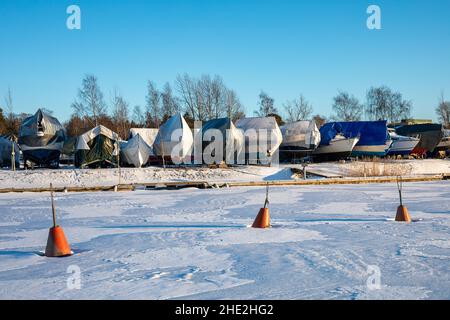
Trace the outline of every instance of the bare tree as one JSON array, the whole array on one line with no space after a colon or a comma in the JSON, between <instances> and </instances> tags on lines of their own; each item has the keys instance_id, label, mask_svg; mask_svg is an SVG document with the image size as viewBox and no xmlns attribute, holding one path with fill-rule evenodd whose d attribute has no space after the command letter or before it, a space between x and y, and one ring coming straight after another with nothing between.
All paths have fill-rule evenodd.
<instances>
[{"instance_id":1,"label":"bare tree","mask_svg":"<svg viewBox=\"0 0 450 320\"><path fill-rule=\"evenodd\" d=\"M263 91L259 94L259 102L258 100L259 111L254 112L257 116L262 117L266 117L270 114L277 114L278 112L274 105L274 99L269 96L268 94Z\"/></svg>"},{"instance_id":2,"label":"bare tree","mask_svg":"<svg viewBox=\"0 0 450 320\"><path fill-rule=\"evenodd\" d=\"M148 81L147 85L146 108L146 116L147 126L149 127L153 124L154 126L159 127L162 118L160 102L160 94L156 86L152 81Z\"/></svg>"},{"instance_id":3,"label":"bare tree","mask_svg":"<svg viewBox=\"0 0 450 320\"><path fill-rule=\"evenodd\" d=\"M180 111L179 102L177 98L173 95L173 92L171 87L169 83L164 84L163 92L161 94L162 109L161 112L163 118L169 117L175 114Z\"/></svg>"},{"instance_id":4,"label":"bare tree","mask_svg":"<svg viewBox=\"0 0 450 320\"><path fill-rule=\"evenodd\" d=\"M322 127L327 121L326 117L318 114L314 116L313 115L313 120L314 120L318 128Z\"/></svg>"},{"instance_id":5,"label":"bare tree","mask_svg":"<svg viewBox=\"0 0 450 320\"><path fill-rule=\"evenodd\" d=\"M244 117L245 117L244 109L237 95L234 90L227 90L226 93L225 101L226 107L226 113L227 117L234 121L238 120Z\"/></svg>"},{"instance_id":6,"label":"bare tree","mask_svg":"<svg viewBox=\"0 0 450 320\"><path fill-rule=\"evenodd\" d=\"M241 104L235 92L226 87L221 77L217 76L213 78L208 75L203 75L200 79L193 78L186 74L182 76L178 76L176 83L177 89L181 99L180 100L185 112L193 119L202 121L224 117L228 117L232 118L241 117L243 113Z\"/></svg>"},{"instance_id":7,"label":"bare tree","mask_svg":"<svg viewBox=\"0 0 450 320\"><path fill-rule=\"evenodd\" d=\"M8 88L8 90L5 96L5 105L7 113L8 120L11 121L13 120L14 116L14 111L12 93L11 88Z\"/></svg>"},{"instance_id":8,"label":"bare tree","mask_svg":"<svg viewBox=\"0 0 450 320\"><path fill-rule=\"evenodd\" d=\"M133 113L132 118L133 122L134 122L139 126L144 126L145 124L145 116L140 106L138 105L136 105L133 109Z\"/></svg>"},{"instance_id":9,"label":"bare tree","mask_svg":"<svg viewBox=\"0 0 450 320\"><path fill-rule=\"evenodd\" d=\"M96 76L92 75L86 75L82 82L82 87L78 91L78 99L70 106L74 109L74 114L81 118L85 117L96 126L98 125L98 121L100 117L106 115L107 107L103 99L103 94L98 84L98 80Z\"/></svg>"},{"instance_id":10,"label":"bare tree","mask_svg":"<svg viewBox=\"0 0 450 320\"><path fill-rule=\"evenodd\" d=\"M396 122L409 117L412 107L412 102L407 100L403 100L402 95L398 92L394 92L389 87L383 86L381 87L371 87L367 93L366 114L370 120L387 120L390 122Z\"/></svg>"},{"instance_id":11,"label":"bare tree","mask_svg":"<svg viewBox=\"0 0 450 320\"><path fill-rule=\"evenodd\" d=\"M287 101L283 106L288 117L287 116L287 121L289 122L293 122L301 120L306 120L312 115L313 109L312 107L302 94L300 97L291 101Z\"/></svg>"},{"instance_id":12,"label":"bare tree","mask_svg":"<svg viewBox=\"0 0 450 320\"><path fill-rule=\"evenodd\" d=\"M333 107L334 114L331 119L338 121L357 121L361 120L361 118L363 111L363 105L359 103L359 100L355 97L346 92L339 92L339 94L333 98Z\"/></svg>"},{"instance_id":13,"label":"bare tree","mask_svg":"<svg viewBox=\"0 0 450 320\"><path fill-rule=\"evenodd\" d=\"M442 92L439 104L435 110L438 117L438 119L446 128L450 128L450 101L446 101Z\"/></svg>"},{"instance_id":14,"label":"bare tree","mask_svg":"<svg viewBox=\"0 0 450 320\"><path fill-rule=\"evenodd\" d=\"M120 94L116 88L113 94L112 101L113 117L113 121L116 127L116 130L120 137L124 138L127 136L129 128L129 105Z\"/></svg>"}]
</instances>

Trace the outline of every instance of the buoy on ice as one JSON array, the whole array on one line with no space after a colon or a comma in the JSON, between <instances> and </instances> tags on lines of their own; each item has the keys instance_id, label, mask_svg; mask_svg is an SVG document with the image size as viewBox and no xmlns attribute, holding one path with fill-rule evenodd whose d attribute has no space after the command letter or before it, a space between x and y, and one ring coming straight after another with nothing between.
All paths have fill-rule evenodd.
<instances>
[{"instance_id":1,"label":"buoy on ice","mask_svg":"<svg viewBox=\"0 0 450 320\"><path fill-rule=\"evenodd\" d=\"M397 211L395 221L400 222L405 222L410 223L411 219L409 213L407 209L403 204L402 199L402 177L398 175L397 180L397 185L399 193L400 205L397 209Z\"/></svg>"},{"instance_id":2,"label":"buoy on ice","mask_svg":"<svg viewBox=\"0 0 450 320\"><path fill-rule=\"evenodd\" d=\"M53 190L52 184L50 184L51 194L52 209L53 221L53 227L49 229L49 233L46 247L45 252L45 256L50 257L62 257L69 256L73 254L71 250L70 246L65 236L64 232L62 228L56 224L56 213L54 201Z\"/></svg>"},{"instance_id":3,"label":"buoy on ice","mask_svg":"<svg viewBox=\"0 0 450 320\"><path fill-rule=\"evenodd\" d=\"M254 228L269 228L270 226L270 217L268 205L269 203L268 197L269 195L269 184L267 184L266 191L266 197L264 205L264 207L260 209L258 214L255 219L252 226Z\"/></svg>"}]
</instances>

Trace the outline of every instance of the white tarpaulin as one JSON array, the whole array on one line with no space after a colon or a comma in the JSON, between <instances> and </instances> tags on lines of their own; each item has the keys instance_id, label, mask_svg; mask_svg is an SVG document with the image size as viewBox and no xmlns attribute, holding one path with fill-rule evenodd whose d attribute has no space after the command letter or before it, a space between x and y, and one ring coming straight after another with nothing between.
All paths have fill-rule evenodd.
<instances>
[{"instance_id":1,"label":"white tarpaulin","mask_svg":"<svg viewBox=\"0 0 450 320\"><path fill-rule=\"evenodd\" d=\"M316 125L315 121L298 121L291 123L287 124L281 127L281 131L283 136L283 141L281 145L281 149L288 149L311 150L315 150L320 143L321 135L320 137L320 132Z\"/></svg>"},{"instance_id":2,"label":"white tarpaulin","mask_svg":"<svg viewBox=\"0 0 450 320\"><path fill-rule=\"evenodd\" d=\"M139 132L131 138L126 142L120 144L121 147L120 152L121 157L124 162L135 167L140 168L148 162L150 155L153 155L152 149L143 138Z\"/></svg>"},{"instance_id":3,"label":"white tarpaulin","mask_svg":"<svg viewBox=\"0 0 450 320\"><path fill-rule=\"evenodd\" d=\"M244 134L246 142L247 153L254 153L257 149L259 153L264 150L260 150L264 145L266 149L264 151L268 157L272 156L278 149L282 142L282 133L274 117L256 117L252 118L244 118L237 121L236 127L242 130Z\"/></svg>"},{"instance_id":4,"label":"white tarpaulin","mask_svg":"<svg viewBox=\"0 0 450 320\"><path fill-rule=\"evenodd\" d=\"M131 128L130 130L129 139L133 138L134 137L139 134L144 141L149 145L147 146L153 147L153 145L156 139L159 130L155 128Z\"/></svg>"},{"instance_id":5,"label":"white tarpaulin","mask_svg":"<svg viewBox=\"0 0 450 320\"><path fill-rule=\"evenodd\" d=\"M77 145L76 146L76 150L90 150L88 143L92 140L99 135L102 135L114 141L120 140L118 134L107 128L102 125L100 125L88 131L82 135L78 137ZM116 154L117 152L118 151L113 152Z\"/></svg>"},{"instance_id":6,"label":"white tarpaulin","mask_svg":"<svg viewBox=\"0 0 450 320\"><path fill-rule=\"evenodd\" d=\"M186 122L180 113L178 113L167 120L160 128L153 146L155 154L159 156L172 156L172 160L177 159L183 159L192 153L193 143L193 135L191 130Z\"/></svg>"}]
</instances>

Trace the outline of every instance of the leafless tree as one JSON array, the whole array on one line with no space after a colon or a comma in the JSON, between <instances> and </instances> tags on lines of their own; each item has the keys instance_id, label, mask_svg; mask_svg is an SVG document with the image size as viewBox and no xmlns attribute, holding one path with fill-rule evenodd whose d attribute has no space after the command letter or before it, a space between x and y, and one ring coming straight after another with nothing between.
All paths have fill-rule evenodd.
<instances>
[{"instance_id":1,"label":"leafless tree","mask_svg":"<svg viewBox=\"0 0 450 320\"><path fill-rule=\"evenodd\" d=\"M173 94L172 88L168 82L164 86L163 91L161 95L162 108L161 113L164 118L169 117L175 114L180 111L179 102L177 98Z\"/></svg>"},{"instance_id":2,"label":"leafless tree","mask_svg":"<svg viewBox=\"0 0 450 320\"><path fill-rule=\"evenodd\" d=\"M12 93L11 88L8 88L8 90L5 96L5 97L4 101L7 113L8 120L11 121L13 120L14 116L14 111Z\"/></svg>"},{"instance_id":3,"label":"leafless tree","mask_svg":"<svg viewBox=\"0 0 450 320\"><path fill-rule=\"evenodd\" d=\"M307 119L312 115L313 109L309 102L307 101L303 95L300 95L300 97L291 101L287 101L283 106L288 117L287 116L287 121L289 122L293 122L301 120L305 120Z\"/></svg>"},{"instance_id":4,"label":"leafless tree","mask_svg":"<svg viewBox=\"0 0 450 320\"><path fill-rule=\"evenodd\" d=\"M116 88L113 94L112 101L113 119L112 119L115 124L116 130L120 137L124 138L127 136L129 128L129 105L120 94Z\"/></svg>"},{"instance_id":5,"label":"leafless tree","mask_svg":"<svg viewBox=\"0 0 450 320\"><path fill-rule=\"evenodd\" d=\"M160 93L156 87L156 86L152 81L148 81L147 85L146 106L146 116L147 126L149 127L153 125L157 127L161 124L162 115L161 112L161 106L160 99L161 101Z\"/></svg>"},{"instance_id":6,"label":"leafless tree","mask_svg":"<svg viewBox=\"0 0 450 320\"><path fill-rule=\"evenodd\" d=\"M221 77L217 76L213 78L208 75L202 75L199 79L193 78L186 74L177 77L176 84L178 92L180 96L180 101L186 113L195 120L204 121L224 117L228 117L232 118L241 117L243 112L242 107L235 92L226 87Z\"/></svg>"},{"instance_id":7,"label":"leafless tree","mask_svg":"<svg viewBox=\"0 0 450 320\"><path fill-rule=\"evenodd\" d=\"M97 126L99 117L104 116L107 112L107 107L105 103L103 98L103 94L98 84L98 80L96 76L92 75L86 75L82 82L82 87L78 91L78 99L70 106L74 109L74 114L81 118L85 117L91 122Z\"/></svg>"},{"instance_id":8,"label":"leafless tree","mask_svg":"<svg viewBox=\"0 0 450 320\"><path fill-rule=\"evenodd\" d=\"M399 92L395 92L388 87L384 86L379 87L371 87L367 93L366 114L370 120L387 120L390 122L397 122L410 116L412 106L412 102L407 100L403 100L402 96Z\"/></svg>"},{"instance_id":9,"label":"leafless tree","mask_svg":"<svg viewBox=\"0 0 450 320\"><path fill-rule=\"evenodd\" d=\"M133 109L133 113L132 118L133 122L134 122L139 126L144 126L145 124L145 116L140 106L138 105L136 105Z\"/></svg>"},{"instance_id":10,"label":"leafless tree","mask_svg":"<svg viewBox=\"0 0 450 320\"><path fill-rule=\"evenodd\" d=\"M450 128L450 101L446 101L444 97L444 96L443 92L441 95L439 104L435 110L438 117L438 119L446 128Z\"/></svg>"},{"instance_id":11,"label":"leafless tree","mask_svg":"<svg viewBox=\"0 0 450 320\"><path fill-rule=\"evenodd\" d=\"M357 121L361 120L361 118L363 111L363 105L359 103L359 100L355 97L346 92L339 92L339 94L333 98L333 107L334 114L331 119L338 121Z\"/></svg>"},{"instance_id":12,"label":"leafless tree","mask_svg":"<svg viewBox=\"0 0 450 320\"><path fill-rule=\"evenodd\" d=\"M278 112L274 105L274 99L269 96L268 94L263 91L259 94L259 102L258 100L259 111L255 111L255 114L260 117L266 117L270 114L277 114Z\"/></svg>"}]
</instances>

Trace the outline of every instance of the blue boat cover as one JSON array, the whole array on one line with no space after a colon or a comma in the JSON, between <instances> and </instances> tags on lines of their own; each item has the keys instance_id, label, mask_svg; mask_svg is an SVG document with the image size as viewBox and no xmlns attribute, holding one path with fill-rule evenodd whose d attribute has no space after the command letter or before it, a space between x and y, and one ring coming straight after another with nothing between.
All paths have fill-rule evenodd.
<instances>
[{"instance_id":1,"label":"blue boat cover","mask_svg":"<svg viewBox=\"0 0 450 320\"><path fill-rule=\"evenodd\" d=\"M331 140L334 139L337 134L341 134L347 138L361 137L357 145L365 145L369 146L374 145L384 145L389 137L387 127L387 121L383 120L384 121L367 121L345 122L331 122L326 124L320 128L321 138L321 145L329 145Z\"/></svg>"}]
</instances>

